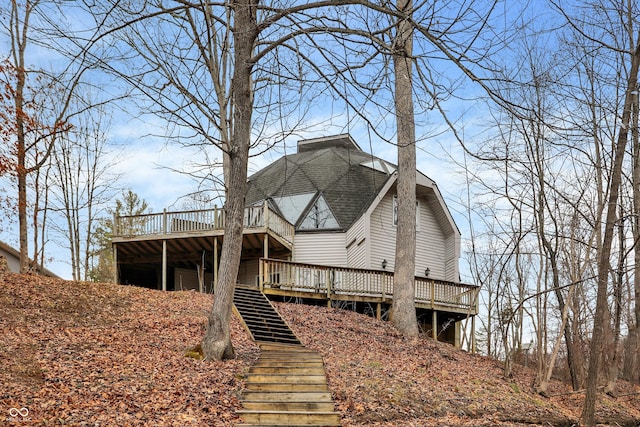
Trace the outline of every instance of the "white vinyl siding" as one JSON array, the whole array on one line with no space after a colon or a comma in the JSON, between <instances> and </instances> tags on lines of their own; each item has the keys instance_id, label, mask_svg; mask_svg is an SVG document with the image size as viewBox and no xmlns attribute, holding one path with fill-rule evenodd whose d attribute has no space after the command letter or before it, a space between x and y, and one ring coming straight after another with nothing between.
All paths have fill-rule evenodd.
<instances>
[{"instance_id":1,"label":"white vinyl siding","mask_svg":"<svg viewBox=\"0 0 640 427\"><path fill-rule=\"evenodd\" d=\"M294 238L294 261L304 263L347 267L347 255L345 245L345 239L346 233L297 233Z\"/></svg>"},{"instance_id":2,"label":"white vinyl siding","mask_svg":"<svg viewBox=\"0 0 640 427\"><path fill-rule=\"evenodd\" d=\"M250 285L255 285L256 281L255 277L259 275L259 259L249 259L247 260L243 260L240 265L238 274L237 283L245 284Z\"/></svg>"},{"instance_id":3,"label":"white vinyl siding","mask_svg":"<svg viewBox=\"0 0 640 427\"><path fill-rule=\"evenodd\" d=\"M449 280L446 274L446 258L448 250L446 248L446 239L438 222L432 210L428 207L427 203L420 203L420 212L422 227L421 232L416 234L416 276L424 276L426 268L430 269L429 278Z\"/></svg>"},{"instance_id":4,"label":"white vinyl siding","mask_svg":"<svg viewBox=\"0 0 640 427\"><path fill-rule=\"evenodd\" d=\"M393 225L393 194L387 193L370 215L370 264L367 268L376 269L382 269L381 265L383 260L387 261L386 271L394 271L396 231L397 227Z\"/></svg>"},{"instance_id":5,"label":"white vinyl siding","mask_svg":"<svg viewBox=\"0 0 640 427\"><path fill-rule=\"evenodd\" d=\"M447 280L451 281L456 282L460 280L458 256L457 255L459 252L460 240L456 233L451 233L447 238L447 254L446 259L445 272Z\"/></svg>"},{"instance_id":6,"label":"white vinyl siding","mask_svg":"<svg viewBox=\"0 0 640 427\"><path fill-rule=\"evenodd\" d=\"M0 249L0 255L4 256L6 259L8 263L9 271L16 273L20 272L20 261L18 257L17 257L13 254L3 249Z\"/></svg>"},{"instance_id":7,"label":"white vinyl siding","mask_svg":"<svg viewBox=\"0 0 640 427\"><path fill-rule=\"evenodd\" d=\"M366 259L367 261L367 250L368 242L366 236L366 214L359 218L346 233L346 240L345 244L349 247L346 247L348 263L348 267L355 268L367 268Z\"/></svg>"},{"instance_id":8,"label":"white vinyl siding","mask_svg":"<svg viewBox=\"0 0 640 427\"><path fill-rule=\"evenodd\" d=\"M417 208L420 226L420 231L416 233L416 267L415 272L416 276L424 276L428 267L430 271L429 278L453 281L458 281L457 273L456 238L452 229L446 236L442 228L442 225L427 201L420 198ZM371 262L369 268L376 269L381 269L382 261L387 260L387 271L393 271L395 267L396 226L393 225L393 194L387 194L374 210L371 215L370 232L370 238Z\"/></svg>"}]
</instances>

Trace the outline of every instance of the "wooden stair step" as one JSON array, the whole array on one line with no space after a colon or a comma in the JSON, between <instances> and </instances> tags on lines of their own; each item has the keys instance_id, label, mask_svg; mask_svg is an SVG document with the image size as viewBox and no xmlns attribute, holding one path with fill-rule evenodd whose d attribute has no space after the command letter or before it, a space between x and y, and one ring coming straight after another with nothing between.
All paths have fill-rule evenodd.
<instances>
[{"instance_id":1,"label":"wooden stair step","mask_svg":"<svg viewBox=\"0 0 640 427\"><path fill-rule=\"evenodd\" d=\"M248 321L247 326L253 329L254 334L259 333L269 333L282 335L286 335L294 337L296 336L287 328L279 327L268 327L260 325L252 324Z\"/></svg>"},{"instance_id":2,"label":"wooden stair step","mask_svg":"<svg viewBox=\"0 0 640 427\"><path fill-rule=\"evenodd\" d=\"M260 358L260 360L265 360L269 361L274 360L280 360L303 361L321 361L324 359L318 354L307 353L301 352L282 352L279 354L268 354ZM286 344L284 343L261 343L258 345L262 347L262 346L270 344Z\"/></svg>"},{"instance_id":3,"label":"wooden stair step","mask_svg":"<svg viewBox=\"0 0 640 427\"><path fill-rule=\"evenodd\" d=\"M320 366L313 367L305 366L255 366L255 365L250 368L249 373L256 374L284 374L286 373L298 375L325 375L324 367Z\"/></svg>"},{"instance_id":4,"label":"wooden stair step","mask_svg":"<svg viewBox=\"0 0 640 427\"><path fill-rule=\"evenodd\" d=\"M242 306L248 309L263 310L267 310L273 307L271 304L266 298L262 299L263 298L257 299L252 297L234 296L234 304L239 305L237 306Z\"/></svg>"},{"instance_id":5,"label":"wooden stair step","mask_svg":"<svg viewBox=\"0 0 640 427\"><path fill-rule=\"evenodd\" d=\"M324 368L324 362L320 360L303 360L281 359L272 359L270 360L265 360L257 362L252 366L261 367L320 367Z\"/></svg>"},{"instance_id":6,"label":"wooden stair step","mask_svg":"<svg viewBox=\"0 0 640 427\"><path fill-rule=\"evenodd\" d=\"M257 383L283 383L306 384L321 384L326 383L326 379L325 375L308 375L300 374L302 375L292 374L270 374L248 373L245 377L247 381Z\"/></svg>"},{"instance_id":7,"label":"wooden stair step","mask_svg":"<svg viewBox=\"0 0 640 427\"><path fill-rule=\"evenodd\" d=\"M253 312L241 309L243 318L246 322L258 324L283 326L288 328L285 322L279 317L273 314L264 313L264 314L257 312Z\"/></svg>"},{"instance_id":8,"label":"wooden stair step","mask_svg":"<svg viewBox=\"0 0 640 427\"><path fill-rule=\"evenodd\" d=\"M246 424L254 424L280 426L294 425L303 426L340 426L340 414L335 412L316 412L298 411L294 412L284 411L261 411L241 410L236 413L241 416Z\"/></svg>"},{"instance_id":9,"label":"wooden stair step","mask_svg":"<svg viewBox=\"0 0 640 427\"><path fill-rule=\"evenodd\" d=\"M253 392L245 391L242 395L242 400L253 401L260 401L273 400L281 402L287 401L296 402L333 402L330 392Z\"/></svg>"},{"instance_id":10,"label":"wooden stair step","mask_svg":"<svg viewBox=\"0 0 640 427\"><path fill-rule=\"evenodd\" d=\"M245 384L245 389L249 391L268 392L272 391L275 392L325 392L329 390L326 383L321 384L315 383L252 383L250 382Z\"/></svg>"},{"instance_id":11,"label":"wooden stair step","mask_svg":"<svg viewBox=\"0 0 640 427\"><path fill-rule=\"evenodd\" d=\"M292 331L285 325L276 324L270 325L272 324L264 324L256 322L252 322L251 320L245 320L246 326L253 326L256 330L267 331L273 331L282 333L286 333L290 335L294 335Z\"/></svg>"},{"instance_id":12,"label":"wooden stair step","mask_svg":"<svg viewBox=\"0 0 640 427\"><path fill-rule=\"evenodd\" d=\"M254 336L255 341L269 342L272 341L276 340L279 342L297 342L297 338L293 337L289 337L282 335L255 333Z\"/></svg>"},{"instance_id":13,"label":"wooden stair step","mask_svg":"<svg viewBox=\"0 0 640 427\"><path fill-rule=\"evenodd\" d=\"M254 334L254 335L258 333L267 334L283 335L290 336L295 338L295 335L289 330L287 330L280 328L255 327Z\"/></svg>"},{"instance_id":14,"label":"wooden stair step","mask_svg":"<svg viewBox=\"0 0 640 427\"><path fill-rule=\"evenodd\" d=\"M279 369L293 368L296 369L321 369L324 371L325 368L322 362L302 362L280 361L275 361L271 362L265 362L257 363L252 366L254 368ZM256 372L261 372L259 371L253 371Z\"/></svg>"},{"instance_id":15,"label":"wooden stair step","mask_svg":"<svg viewBox=\"0 0 640 427\"><path fill-rule=\"evenodd\" d=\"M331 412L335 410L334 402L301 402L283 401L285 402L267 400L265 401L261 401L243 400L242 403L244 410L259 411L275 411L298 412Z\"/></svg>"},{"instance_id":16,"label":"wooden stair step","mask_svg":"<svg viewBox=\"0 0 640 427\"><path fill-rule=\"evenodd\" d=\"M256 362L254 366L324 366L324 362L320 359L298 359L292 357L288 358L273 358L264 360L260 360Z\"/></svg>"}]
</instances>

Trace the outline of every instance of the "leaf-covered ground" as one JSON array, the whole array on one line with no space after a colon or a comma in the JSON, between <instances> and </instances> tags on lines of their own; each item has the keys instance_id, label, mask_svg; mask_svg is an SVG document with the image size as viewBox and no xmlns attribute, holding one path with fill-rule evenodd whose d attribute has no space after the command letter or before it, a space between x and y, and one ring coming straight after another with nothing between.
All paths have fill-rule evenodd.
<instances>
[{"instance_id":1,"label":"leaf-covered ground","mask_svg":"<svg viewBox=\"0 0 640 427\"><path fill-rule=\"evenodd\" d=\"M189 292L165 292L107 284L81 283L7 273L0 288L0 425L146 426L231 426L240 421L235 415L245 374L260 352L234 318L232 336L237 356L236 361L205 362L184 356L201 339L213 296ZM344 426L385 426L572 425L579 416L582 394L568 394L565 385L554 383L551 390L556 397L542 398L531 391L532 373L522 367L516 368L514 379L504 380L498 363L488 358L472 355L426 338L411 342L397 335L390 325L352 312L280 303L276 306L306 346L324 355L329 385ZM640 388L622 384L619 399L602 398L598 407L599 418L614 424L640 424Z\"/></svg>"}]
</instances>

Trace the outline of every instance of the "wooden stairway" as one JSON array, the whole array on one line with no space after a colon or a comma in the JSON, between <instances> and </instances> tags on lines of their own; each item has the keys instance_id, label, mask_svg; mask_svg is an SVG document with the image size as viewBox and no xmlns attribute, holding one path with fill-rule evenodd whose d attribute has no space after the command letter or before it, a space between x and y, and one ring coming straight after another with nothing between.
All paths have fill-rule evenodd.
<instances>
[{"instance_id":1,"label":"wooden stairway","mask_svg":"<svg viewBox=\"0 0 640 427\"><path fill-rule=\"evenodd\" d=\"M301 343L264 294L258 288L245 286L237 285L234 295L234 304L235 310L255 342L275 343L301 345Z\"/></svg>"},{"instance_id":2,"label":"wooden stairway","mask_svg":"<svg viewBox=\"0 0 640 427\"><path fill-rule=\"evenodd\" d=\"M340 426L340 414L334 411L334 404L327 386L323 361L320 354L305 348L282 319L265 296L257 289L237 287L234 302L237 313L261 349L259 360L250 368L246 378L246 388L241 397L243 409L238 411L244 422L237 427L278 426ZM248 318L244 318L244 313L248 314Z\"/></svg>"}]
</instances>

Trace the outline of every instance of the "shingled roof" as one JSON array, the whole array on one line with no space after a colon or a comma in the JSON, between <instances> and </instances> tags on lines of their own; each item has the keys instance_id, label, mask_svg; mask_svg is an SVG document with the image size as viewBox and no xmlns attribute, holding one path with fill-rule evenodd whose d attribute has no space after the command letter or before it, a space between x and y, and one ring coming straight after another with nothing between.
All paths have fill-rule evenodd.
<instances>
[{"instance_id":1,"label":"shingled roof","mask_svg":"<svg viewBox=\"0 0 640 427\"><path fill-rule=\"evenodd\" d=\"M349 135L338 136L299 141L298 152L281 158L253 175L248 179L247 205L253 205L267 200L270 206L295 225L298 230L310 230L315 228L309 225L309 219L313 214L312 209L330 209L325 216L327 221L314 229L328 229L345 231L364 213L396 168L383 160L362 151Z\"/></svg>"}]
</instances>

